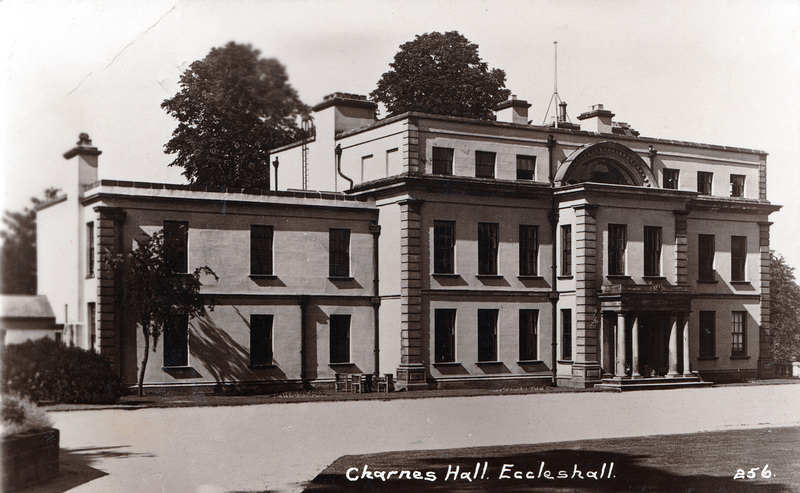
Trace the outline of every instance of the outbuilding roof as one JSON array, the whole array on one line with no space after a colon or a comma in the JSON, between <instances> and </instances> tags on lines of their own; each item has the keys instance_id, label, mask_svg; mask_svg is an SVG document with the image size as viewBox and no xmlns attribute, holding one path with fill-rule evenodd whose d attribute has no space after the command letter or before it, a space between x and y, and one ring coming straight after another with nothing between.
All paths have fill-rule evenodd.
<instances>
[{"instance_id":1,"label":"outbuilding roof","mask_svg":"<svg viewBox=\"0 0 800 493\"><path fill-rule=\"evenodd\" d=\"M55 315L46 296L44 295L0 295L0 318L8 319L11 318L24 318L28 319L35 318L47 318L54 319Z\"/></svg>"}]
</instances>

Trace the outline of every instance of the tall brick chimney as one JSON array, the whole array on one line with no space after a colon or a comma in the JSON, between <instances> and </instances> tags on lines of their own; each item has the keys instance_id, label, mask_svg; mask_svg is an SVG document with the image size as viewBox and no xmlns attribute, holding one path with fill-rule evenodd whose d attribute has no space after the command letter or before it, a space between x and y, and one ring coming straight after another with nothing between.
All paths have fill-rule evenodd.
<instances>
[{"instance_id":1,"label":"tall brick chimney","mask_svg":"<svg viewBox=\"0 0 800 493\"><path fill-rule=\"evenodd\" d=\"M68 160L78 155L78 183L80 191L78 195L82 195L83 186L96 182L98 179L98 157L102 152L92 145L92 141L87 133L80 133L76 148L75 147L63 154L63 157Z\"/></svg>"}]
</instances>

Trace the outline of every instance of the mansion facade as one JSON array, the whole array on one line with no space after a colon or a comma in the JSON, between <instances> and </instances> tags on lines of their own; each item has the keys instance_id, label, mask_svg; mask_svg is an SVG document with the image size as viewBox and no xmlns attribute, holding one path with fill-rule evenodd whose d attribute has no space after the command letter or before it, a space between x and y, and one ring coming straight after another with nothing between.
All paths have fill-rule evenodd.
<instances>
[{"instance_id":1,"label":"mansion facade","mask_svg":"<svg viewBox=\"0 0 800 493\"><path fill-rule=\"evenodd\" d=\"M275 150L267 166L272 190L224 189L183 185L97 180L98 151L85 134L65 156L74 168L74 182L60 186L64 194L38 209L39 290L47 296L66 340L110 356L128 384L134 384L145 343L124 303L124 281L100 262L100 252L128 252L143 235L164 229L166 253L178 275L207 264L220 279L204 276L202 292L215 307L205 318L175 320L150 360L145 378L146 387L245 385L270 387L330 385L337 373L395 373L398 388L413 389L476 386L528 386L550 384L579 387L641 388L756 378L769 364L769 213L779 210L766 197L766 155L763 151L642 137L599 104L578 117L580 125L567 122L562 113L551 126L529 125L526 101L511 99L498 107L494 121L409 113L376 120L376 105L364 97L336 92L314 107L314 137Z\"/></svg>"}]
</instances>

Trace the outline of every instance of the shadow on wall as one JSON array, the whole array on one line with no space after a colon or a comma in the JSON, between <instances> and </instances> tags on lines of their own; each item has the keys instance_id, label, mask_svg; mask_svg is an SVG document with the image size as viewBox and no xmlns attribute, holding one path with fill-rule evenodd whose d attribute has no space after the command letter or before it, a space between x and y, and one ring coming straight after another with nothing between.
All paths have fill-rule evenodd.
<instances>
[{"instance_id":1,"label":"shadow on wall","mask_svg":"<svg viewBox=\"0 0 800 493\"><path fill-rule=\"evenodd\" d=\"M237 342L224 330L207 317L192 320L192 336L190 346L190 351L193 357L198 359L216 382L222 384L243 381L285 379L286 375L279 368L259 369L252 369L249 365L250 353L248 349ZM249 322L239 313L245 322L249 331ZM280 363L276 361L276 366Z\"/></svg>"}]
</instances>

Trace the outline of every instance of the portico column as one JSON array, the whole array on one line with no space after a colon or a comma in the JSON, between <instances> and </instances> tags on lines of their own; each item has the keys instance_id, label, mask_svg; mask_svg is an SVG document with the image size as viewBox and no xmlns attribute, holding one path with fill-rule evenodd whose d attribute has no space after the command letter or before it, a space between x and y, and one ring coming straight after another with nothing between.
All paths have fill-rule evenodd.
<instances>
[{"instance_id":1,"label":"portico column","mask_svg":"<svg viewBox=\"0 0 800 493\"><path fill-rule=\"evenodd\" d=\"M689 313L682 314L683 330L683 376L691 376L690 362L689 343Z\"/></svg>"},{"instance_id":2,"label":"portico column","mask_svg":"<svg viewBox=\"0 0 800 493\"><path fill-rule=\"evenodd\" d=\"M625 329L625 313L621 311L617 313L617 345L615 353L616 363L615 377L622 377L626 376L626 369L625 348L626 344Z\"/></svg>"},{"instance_id":3,"label":"portico column","mask_svg":"<svg viewBox=\"0 0 800 493\"><path fill-rule=\"evenodd\" d=\"M676 314L672 314L670 317L671 323L671 328L669 336L669 370L666 376L674 378L679 375L677 371L678 338L677 332L678 322Z\"/></svg>"},{"instance_id":4,"label":"portico column","mask_svg":"<svg viewBox=\"0 0 800 493\"><path fill-rule=\"evenodd\" d=\"M642 376L639 372L639 338L638 315L634 313L633 317L632 336L632 378L639 378Z\"/></svg>"}]
</instances>

